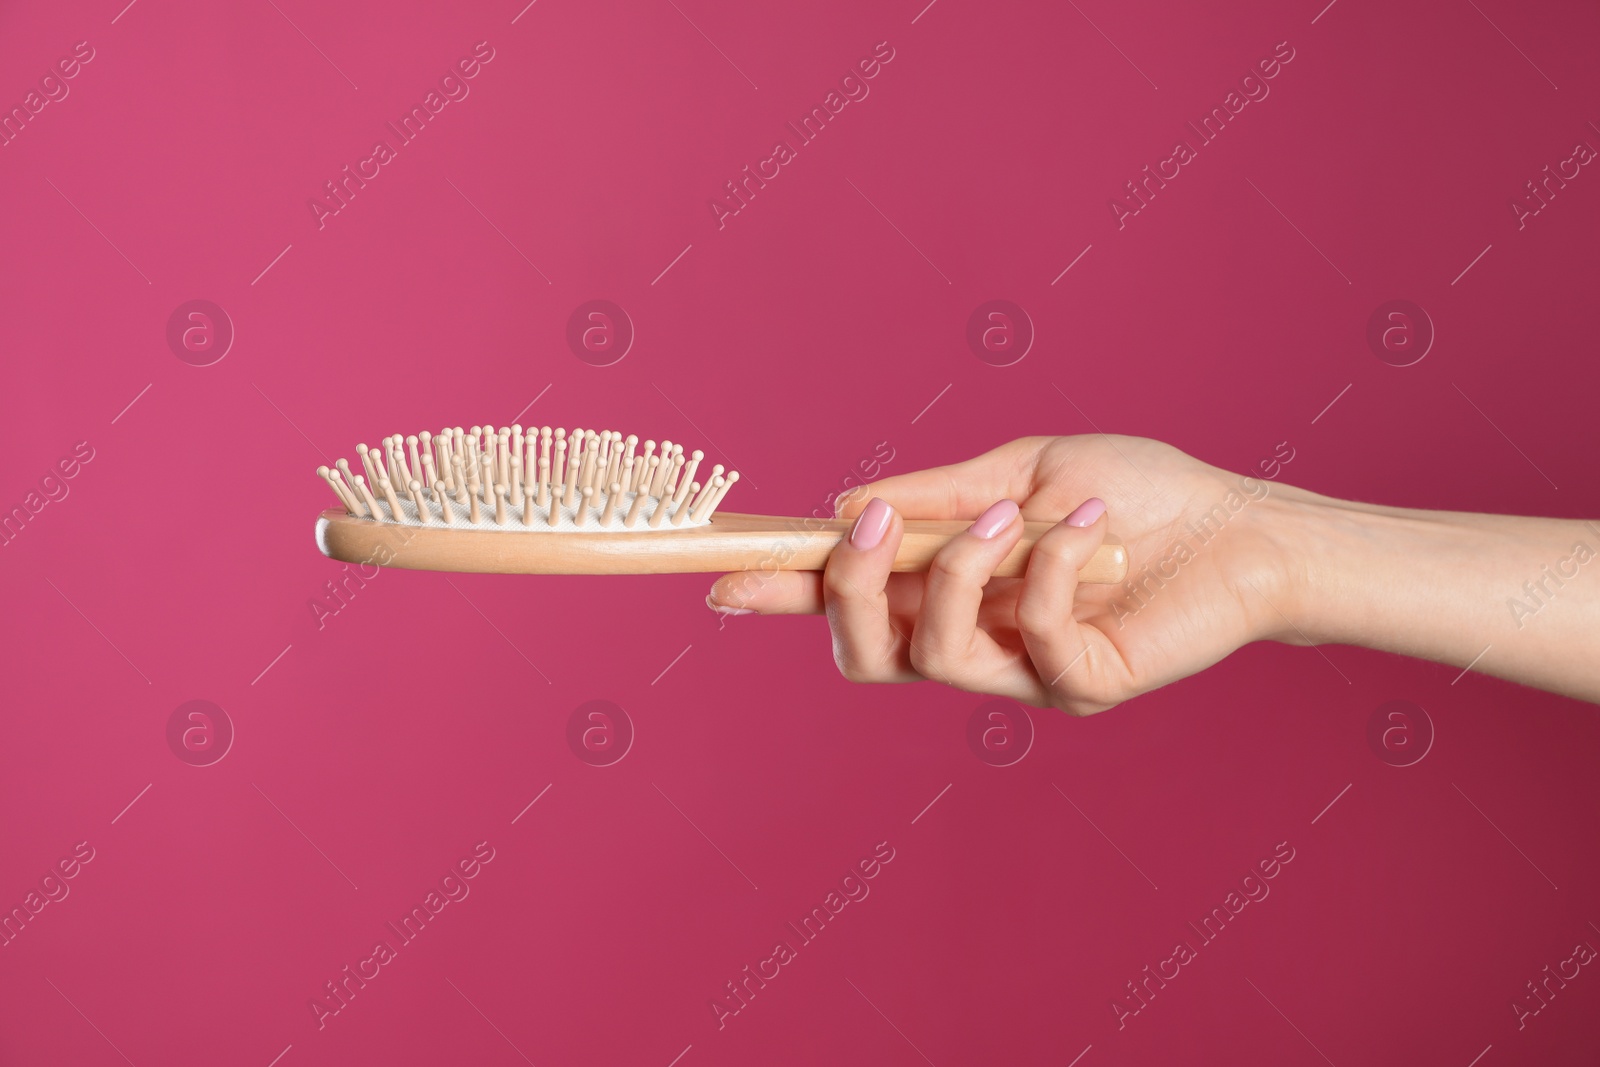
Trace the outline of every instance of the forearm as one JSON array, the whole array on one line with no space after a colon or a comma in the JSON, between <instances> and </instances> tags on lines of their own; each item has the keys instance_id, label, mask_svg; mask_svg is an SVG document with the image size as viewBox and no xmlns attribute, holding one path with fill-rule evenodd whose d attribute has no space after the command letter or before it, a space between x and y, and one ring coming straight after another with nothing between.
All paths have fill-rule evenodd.
<instances>
[{"instance_id":1,"label":"forearm","mask_svg":"<svg viewBox=\"0 0 1600 1067\"><path fill-rule=\"evenodd\" d=\"M1459 666L1590 701L1600 702L1600 523L1578 521L1400 509L1340 501L1285 486L1274 494L1264 517L1284 559L1280 609L1263 615L1263 635L1287 643L1344 643L1388 651Z\"/></svg>"}]
</instances>

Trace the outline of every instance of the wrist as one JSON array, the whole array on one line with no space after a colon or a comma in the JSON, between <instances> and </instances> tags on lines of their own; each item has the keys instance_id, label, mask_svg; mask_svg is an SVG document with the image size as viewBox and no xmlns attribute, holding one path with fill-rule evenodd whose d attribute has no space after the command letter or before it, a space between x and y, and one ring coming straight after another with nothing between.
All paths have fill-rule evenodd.
<instances>
[{"instance_id":1,"label":"wrist","mask_svg":"<svg viewBox=\"0 0 1600 1067\"><path fill-rule=\"evenodd\" d=\"M1258 543L1255 550L1263 556L1255 589L1243 592L1255 601L1254 638L1302 646L1326 643L1367 643L1392 621L1385 618L1397 607L1392 594L1403 575L1394 572L1411 553L1438 547L1441 513L1416 512L1336 499L1288 485L1274 485L1257 513Z\"/></svg>"},{"instance_id":2,"label":"wrist","mask_svg":"<svg viewBox=\"0 0 1600 1067\"><path fill-rule=\"evenodd\" d=\"M1270 491L1249 508L1248 536L1234 542L1228 562L1228 581L1244 613L1249 640L1271 640L1295 645L1348 644L1450 664L1600 702L1600 667L1592 655L1592 635L1600 625L1600 594L1593 582L1579 582L1580 568L1600 554L1593 548L1600 524L1568 520L1406 509L1345 501L1274 483Z\"/></svg>"},{"instance_id":3,"label":"wrist","mask_svg":"<svg viewBox=\"0 0 1600 1067\"><path fill-rule=\"evenodd\" d=\"M1435 644L1421 633L1438 629L1475 633L1491 626L1495 600L1469 596L1483 562L1507 551L1503 533L1481 522L1485 517L1397 508L1341 500L1282 485L1261 511L1275 580L1272 602L1261 621L1262 639L1298 645L1340 643L1424 655Z\"/></svg>"}]
</instances>

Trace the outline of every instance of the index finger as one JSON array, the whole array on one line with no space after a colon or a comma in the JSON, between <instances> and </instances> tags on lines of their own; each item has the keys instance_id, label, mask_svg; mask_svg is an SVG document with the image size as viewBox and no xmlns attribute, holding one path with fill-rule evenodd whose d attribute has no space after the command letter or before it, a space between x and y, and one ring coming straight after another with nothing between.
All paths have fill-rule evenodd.
<instances>
[{"instance_id":1,"label":"index finger","mask_svg":"<svg viewBox=\"0 0 1600 1067\"><path fill-rule=\"evenodd\" d=\"M959 463L891 476L851 490L836 502L836 513L842 518L857 517L870 499L879 496L904 517L913 518L970 520L975 518L998 499L1024 500L1032 493L1037 459L1050 437L1017 439L971 459Z\"/></svg>"}]
</instances>

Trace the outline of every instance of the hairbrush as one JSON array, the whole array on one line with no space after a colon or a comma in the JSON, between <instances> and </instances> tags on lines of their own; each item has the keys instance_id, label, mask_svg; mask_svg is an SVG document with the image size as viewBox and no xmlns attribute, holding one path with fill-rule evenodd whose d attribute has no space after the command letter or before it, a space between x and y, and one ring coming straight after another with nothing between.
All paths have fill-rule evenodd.
<instances>
[{"instance_id":1,"label":"hairbrush","mask_svg":"<svg viewBox=\"0 0 1600 1067\"><path fill-rule=\"evenodd\" d=\"M356 447L361 471L356 473L345 459L317 469L341 505L321 513L315 534L325 556L347 562L441 571L544 574L629 574L764 570L823 570L830 552L850 531L852 520L780 517L719 512L718 507L740 475L717 464L703 471L704 453L665 439L658 443L615 431L512 426L457 427L382 438L379 448ZM969 526L966 522L907 518L893 570L925 571L938 550ZM1085 583L1116 583L1126 578L1127 558L1123 545L1109 541L1098 549L1078 576ZM1025 521L1023 537L994 573L1001 576L1022 576L1031 547L1053 524Z\"/></svg>"}]
</instances>

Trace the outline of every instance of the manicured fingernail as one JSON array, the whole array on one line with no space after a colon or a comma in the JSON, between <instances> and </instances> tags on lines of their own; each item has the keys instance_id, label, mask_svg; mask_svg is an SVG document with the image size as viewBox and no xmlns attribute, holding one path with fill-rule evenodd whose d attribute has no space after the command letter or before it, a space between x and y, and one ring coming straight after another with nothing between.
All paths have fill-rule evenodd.
<instances>
[{"instance_id":1,"label":"manicured fingernail","mask_svg":"<svg viewBox=\"0 0 1600 1067\"><path fill-rule=\"evenodd\" d=\"M753 609L729 607L716 603L709 594L706 599L707 607L719 615L730 616L746 615L755 613Z\"/></svg>"},{"instance_id":2,"label":"manicured fingernail","mask_svg":"<svg viewBox=\"0 0 1600 1067\"><path fill-rule=\"evenodd\" d=\"M881 541L888 528L894 512L892 508L881 498L873 497L858 518L849 536L850 544L858 550L866 551L876 547Z\"/></svg>"},{"instance_id":3,"label":"manicured fingernail","mask_svg":"<svg viewBox=\"0 0 1600 1067\"><path fill-rule=\"evenodd\" d=\"M1002 531L1016 518L1020 511L1018 504L1011 500L1005 499L990 506L970 527L970 532L981 539L990 539Z\"/></svg>"},{"instance_id":4,"label":"manicured fingernail","mask_svg":"<svg viewBox=\"0 0 1600 1067\"><path fill-rule=\"evenodd\" d=\"M1106 503L1099 498L1090 498L1081 504L1063 520L1067 525L1075 527L1086 527L1091 525L1099 519L1106 511Z\"/></svg>"}]
</instances>

